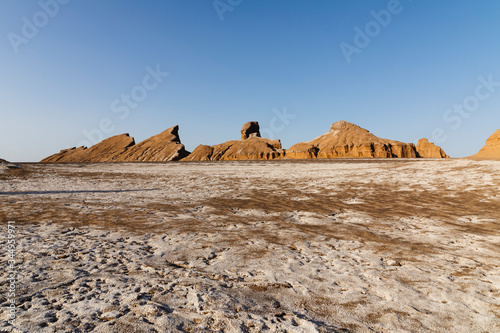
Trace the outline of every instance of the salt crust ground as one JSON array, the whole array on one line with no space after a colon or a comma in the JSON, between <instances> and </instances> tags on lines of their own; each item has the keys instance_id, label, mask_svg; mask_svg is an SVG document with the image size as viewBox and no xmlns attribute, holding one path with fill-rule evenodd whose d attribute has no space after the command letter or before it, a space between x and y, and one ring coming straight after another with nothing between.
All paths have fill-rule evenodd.
<instances>
[{"instance_id":1,"label":"salt crust ground","mask_svg":"<svg viewBox=\"0 0 500 333\"><path fill-rule=\"evenodd\" d=\"M117 164L23 165L23 170L8 170L0 174L0 220L2 224L1 248L6 249L6 221L17 221L17 257L19 264L18 316L14 332L410 332L500 332L500 162L456 160L335 160L331 161ZM0 261L2 287L5 291L7 258L4 254ZM2 321L2 331L10 331L9 323ZM3 308L7 304L4 292L0 299Z\"/></svg>"}]
</instances>

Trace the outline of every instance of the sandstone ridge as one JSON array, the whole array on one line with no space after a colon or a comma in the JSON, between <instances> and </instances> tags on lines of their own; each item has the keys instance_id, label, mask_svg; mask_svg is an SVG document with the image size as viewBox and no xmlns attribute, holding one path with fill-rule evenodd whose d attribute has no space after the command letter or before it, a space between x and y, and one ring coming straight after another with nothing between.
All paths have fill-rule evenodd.
<instances>
[{"instance_id":1,"label":"sandstone ridge","mask_svg":"<svg viewBox=\"0 0 500 333\"><path fill-rule=\"evenodd\" d=\"M417 158L417 152L414 144L379 138L365 129L346 121L340 121L333 124L328 132L311 141L298 143L286 150L286 158L293 159L328 158Z\"/></svg>"},{"instance_id":2,"label":"sandstone ridge","mask_svg":"<svg viewBox=\"0 0 500 333\"><path fill-rule=\"evenodd\" d=\"M64 162L69 163L92 162L124 162L147 161L172 161L179 160L189 154L181 143L178 133L179 126L175 125L161 133L136 144L134 138L130 137L128 133L114 136L106 139L90 147L75 147L63 150L42 160L43 163Z\"/></svg>"},{"instance_id":3,"label":"sandstone ridge","mask_svg":"<svg viewBox=\"0 0 500 333\"><path fill-rule=\"evenodd\" d=\"M245 160L300 159L361 158L449 158L443 150L426 139L419 140L418 145L380 138L361 127L346 121L339 121L332 124L329 131L310 141L297 143L285 151L279 139L273 140L261 137L259 124L255 121L251 121L244 124L240 131L241 140L232 140L216 145L199 145L191 154L186 150L179 137L179 127L176 125L156 135L136 144L134 138L126 134L117 135L106 139L90 147L75 147L63 150L42 160L46 163L63 162L69 163L94 162L142 162L153 161L157 162L166 161L212 161ZM474 158L500 158L500 130L489 138L485 147Z\"/></svg>"},{"instance_id":4,"label":"sandstone ridge","mask_svg":"<svg viewBox=\"0 0 500 333\"><path fill-rule=\"evenodd\" d=\"M280 140L272 140L260 137L259 125L258 122L246 122L241 129L241 140L233 140L220 144L212 146L203 145L199 145L190 155L183 159L183 161L208 161L231 160L267 160L281 158L286 154L282 148Z\"/></svg>"},{"instance_id":5,"label":"sandstone ridge","mask_svg":"<svg viewBox=\"0 0 500 333\"><path fill-rule=\"evenodd\" d=\"M486 143L476 155L470 156L470 158L477 159L496 159L494 160L500 159L500 129L499 129L493 133L486 141Z\"/></svg>"}]
</instances>

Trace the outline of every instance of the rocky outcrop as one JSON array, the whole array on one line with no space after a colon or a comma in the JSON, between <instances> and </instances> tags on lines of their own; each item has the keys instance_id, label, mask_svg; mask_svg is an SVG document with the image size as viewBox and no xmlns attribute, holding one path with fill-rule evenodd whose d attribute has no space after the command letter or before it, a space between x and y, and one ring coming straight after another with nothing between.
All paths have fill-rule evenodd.
<instances>
[{"instance_id":1,"label":"rocky outcrop","mask_svg":"<svg viewBox=\"0 0 500 333\"><path fill-rule=\"evenodd\" d=\"M285 154L285 158L290 159L313 159L318 157L318 154L319 148L313 144L309 142L302 142L294 145L288 149L287 149Z\"/></svg>"},{"instance_id":2,"label":"rocky outcrop","mask_svg":"<svg viewBox=\"0 0 500 333\"><path fill-rule=\"evenodd\" d=\"M424 138L423 138L418 141L416 148L418 155L418 157L425 158L449 158L450 156L445 153L441 147L437 146L433 143L428 141L428 139Z\"/></svg>"},{"instance_id":3,"label":"rocky outcrop","mask_svg":"<svg viewBox=\"0 0 500 333\"><path fill-rule=\"evenodd\" d=\"M183 159L181 160L184 161L211 161L212 159L213 154L214 150L214 147L206 145L198 145L193 151L193 152Z\"/></svg>"},{"instance_id":4,"label":"rocky outcrop","mask_svg":"<svg viewBox=\"0 0 500 333\"><path fill-rule=\"evenodd\" d=\"M178 133L178 126L174 126L157 135L136 144L134 139L127 134L117 135L104 140L97 144L89 148L85 147L72 148L63 150L40 161L46 163L63 162L70 163L93 162L124 162L147 161L168 161L179 160L189 154L181 143Z\"/></svg>"},{"instance_id":5,"label":"rocky outcrop","mask_svg":"<svg viewBox=\"0 0 500 333\"><path fill-rule=\"evenodd\" d=\"M231 160L267 160L281 158L285 155L282 148L280 140L272 140L260 137L258 122L247 122L241 130L241 136L242 140L233 140L217 145L211 146L203 145L199 145L190 155L183 159L183 161L208 161Z\"/></svg>"},{"instance_id":6,"label":"rocky outcrop","mask_svg":"<svg viewBox=\"0 0 500 333\"><path fill-rule=\"evenodd\" d=\"M184 145L180 143L180 138L178 134L179 127L177 125L171 128L170 128L159 134L149 138L135 145L131 146L111 161L172 161L179 160L190 154L185 149Z\"/></svg>"},{"instance_id":7,"label":"rocky outcrop","mask_svg":"<svg viewBox=\"0 0 500 333\"><path fill-rule=\"evenodd\" d=\"M136 144L134 139L127 134L113 136L89 148L85 147L75 147L63 150L42 160L46 163L55 162L128 162L151 161L174 161L178 160L189 161L248 160L294 159L335 158L414 158L418 157L435 158L444 158L448 157L441 148L431 143L426 139L420 139L416 148L414 144L379 138L367 130L356 125L345 121L340 121L333 124L328 132L311 141L298 143L294 145L287 150L283 150L280 140L272 140L261 137L260 130L258 122L252 121L244 124L240 132L242 140L233 140L213 146L200 145L190 154L181 143L178 132L179 126L174 126L161 133ZM474 157L481 158L498 154L500 138L499 130L487 140L487 145Z\"/></svg>"},{"instance_id":8,"label":"rocky outcrop","mask_svg":"<svg viewBox=\"0 0 500 333\"><path fill-rule=\"evenodd\" d=\"M22 167L20 165L9 162L6 160L0 158L0 173L4 172L5 170L14 169L18 169Z\"/></svg>"},{"instance_id":9,"label":"rocky outcrop","mask_svg":"<svg viewBox=\"0 0 500 333\"><path fill-rule=\"evenodd\" d=\"M311 141L298 143L286 150L286 158L293 159L326 158L417 158L417 153L414 144L379 138L368 131L354 124L344 121L340 121L333 124L328 132Z\"/></svg>"},{"instance_id":10,"label":"rocky outcrop","mask_svg":"<svg viewBox=\"0 0 500 333\"><path fill-rule=\"evenodd\" d=\"M68 163L87 162L104 162L109 161L114 158L125 152L127 148L135 144L134 139L127 134L121 134L108 138L89 148L85 147L75 147L63 150L42 160L43 163L64 162Z\"/></svg>"},{"instance_id":11,"label":"rocky outcrop","mask_svg":"<svg viewBox=\"0 0 500 333\"><path fill-rule=\"evenodd\" d=\"M486 141L486 143L484 147L476 154L472 156L470 156L470 158L479 159L500 159L500 129L499 129L491 135Z\"/></svg>"},{"instance_id":12,"label":"rocky outcrop","mask_svg":"<svg viewBox=\"0 0 500 333\"><path fill-rule=\"evenodd\" d=\"M258 123L259 122L251 121L253 122L248 122L244 124L240 132L241 132L241 140L245 140L252 137L261 137L260 132L260 127Z\"/></svg>"}]
</instances>

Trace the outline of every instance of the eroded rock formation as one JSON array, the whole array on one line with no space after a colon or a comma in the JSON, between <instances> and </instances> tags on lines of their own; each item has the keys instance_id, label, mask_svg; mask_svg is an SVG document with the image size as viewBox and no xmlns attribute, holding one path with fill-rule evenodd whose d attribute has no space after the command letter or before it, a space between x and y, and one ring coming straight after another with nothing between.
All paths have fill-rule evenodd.
<instances>
[{"instance_id":1,"label":"eroded rock formation","mask_svg":"<svg viewBox=\"0 0 500 333\"><path fill-rule=\"evenodd\" d=\"M127 134L117 135L104 140L97 144L89 148L85 147L72 148L63 150L40 161L46 163L57 162L71 162L75 163L84 162L123 162L146 161L168 161L179 160L189 154L181 143L178 133L178 126L176 125L155 136L136 144L134 139Z\"/></svg>"},{"instance_id":2,"label":"eroded rock formation","mask_svg":"<svg viewBox=\"0 0 500 333\"><path fill-rule=\"evenodd\" d=\"M500 129L499 129L491 135L486 141L486 143L476 155L470 156L470 158L481 159L500 159Z\"/></svg>"},{"instance_id":3,"label":"eroded rock formation","mask_svg":"<svg viewBox=\"0 0 500 333\"><path fill-rule=\"evenodd\" d=\"M230 160L268 160L284 157L284 151L282 148L280 140L272 140L260 137L259 126L257 122L249 122L245 124L241 130L241 136L242 140L233 140L217 145L211 146L203 145L199 145L190 155L183 159L183 161L207 161Z\"/></svg>"},{"instance_id":4,"label":"eroded rock formation","mask_svg":"<svg viewBox=\"0 0 500 333\"><path fill-rule=\"evenodd\" d=\"M244 124L240 132L241 132L241 140L245 140L252 137L261 137L260 132L260 127L258 123L259 122L251 121L253 122L248 122Z\"/></svg>"},{"instance_id":5,"label":"eroded rock formation","mask_svg":"<svg viewBox=\"0 0 500 333\"><path fill-rule=\"evenodd\" d=\"M329 131L313 140L306 142L297 143L285 151L282 147L280 140L272 140L261 137L258 122L252 121L244 124L240 132L242 140L233 140L213 146L200 145L190 154L181 143L178 132L179 126L174 126L161 133L136 144L134 139L127 134L113 136L89 148L84 147L72 148L63 150L42 160L41 162L124 162L147 161L174 161L178 160L189 161L248 160L266 160L286 158L290 159L339 158L412 158L420 157L433 158L442 158L449 157L442 149L425 139L420 139L416 148L414 144L379 138L367 130L349 122L341 121L334 123ZM475 157L480 158L500 158L500 129L488 139L487 144Z\"/></svg>"},{"instance_id":6,"label":"eroded rock formation","mask_svg":"<svg viewBox=\"0 0 500 333\"><path fill-rule=\"evenodd\" d=\"M176 125L158 134L130 147L123 153L116 157L115 161L172 161L179 160L189 155L181 141L178 133L179 127Z\"/></svg>"},{"instance_id":7,"label":"eroded rock formation","mask_svg":"<svg viewBox=\"0 0 500 333\"><path fill-rule=\"evenodd\" d=\"M416 148L418 155L418 157L425 158L449 158L450 156L445 153L441 147L437 146L433 143L428 141L428 139L424 138L423 138L418 141Z\"/></svg>"},{"instance_id":8,"label":"eroded rock formation","mask_svg":"<svg viewBox=\"0 0 500 333\"><path fill-rule=\"evenodd\" d=\"M417 157L416 149L414 144L379 138L368 131L354 124L344 121L340 121L333 124L328 132L311 141L298 143L286 150L286 158L294 159L313 158L340 158L344 157L367 158L413 158Z\"/></svg>"}]
</instances>

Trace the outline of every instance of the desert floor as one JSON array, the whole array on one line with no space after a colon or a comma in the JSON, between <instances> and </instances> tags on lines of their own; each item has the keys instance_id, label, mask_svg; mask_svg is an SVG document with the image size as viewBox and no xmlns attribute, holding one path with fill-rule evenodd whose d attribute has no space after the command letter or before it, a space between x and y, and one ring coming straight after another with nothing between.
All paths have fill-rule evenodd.
<instances>
[{"instance_id":1,"label":"desert floor","mask_svg":"<svg viewBox=\"0 0 500 333\"><path fill-rule=\"evenodd\" d=\"M22 170L6 170L0 173L0 220L2 224L1 248L2 314L1 330L11 330L7 320L7 221L15 221L18 282L16 292L17 315L14 332L424 332L500 332L500 162L457 160L402 160L265 161L259 162L79 164L24 164Z\"/></svg>"}]
</instances>

